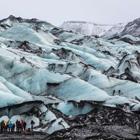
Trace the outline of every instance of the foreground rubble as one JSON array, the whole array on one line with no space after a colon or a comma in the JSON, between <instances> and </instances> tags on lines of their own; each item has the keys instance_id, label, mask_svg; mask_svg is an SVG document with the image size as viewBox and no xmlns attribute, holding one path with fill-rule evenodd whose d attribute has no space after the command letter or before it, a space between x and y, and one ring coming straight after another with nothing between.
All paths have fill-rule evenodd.
<instances>
[{"instance_id":1,"label":"foreground rubble","mask_svg":"<svg viewBox=\"0 0 140 140\"><path fill-rule=\"evenodd\" d=\"M69 124L71 124L71 127L68 129L55 132L49 136L44 139L49 140L61 139L70 140L117 140L134 140L139 140L140 136L140 115L132 112L125 112L121 109L120 108L116 109L108 107L100 106L96 105L94 110L91 112L85 115L80 115L72 118L68 118L66 119Z\"/></svg>"}]
</instances>

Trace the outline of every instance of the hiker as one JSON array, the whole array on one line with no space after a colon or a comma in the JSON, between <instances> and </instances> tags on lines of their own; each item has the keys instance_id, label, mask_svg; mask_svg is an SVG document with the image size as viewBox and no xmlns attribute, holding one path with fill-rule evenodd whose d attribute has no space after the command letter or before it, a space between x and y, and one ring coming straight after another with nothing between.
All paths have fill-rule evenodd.
<instances>
[{"instance_id":1,"label":"hiker","mask_svg":"<svg viewBox=\"0 0 140 140\"><path fill-rule=\"evenodd\" d=\"M13 124L10 120L9 123L7 125L8 131L11 132L12 132L13 126Z\"/></svg>"},{"instance_id":2,"label":"hiker","mask_svg":"<svg viewBox=\"0 0 140 140\"><path fill-rule=\"evenodd\" d=\"M121 94L121 90L119 90L118 93L119 97Z\"/></svg>"},{"instance_id":3,"label":"hiker","mask_svg":"<svg viewBox=\"0 0 140 140\"><path fill-rule=\"evenodd\" d=\"M1 132L4 132L4 128L5 124L4 123L4 119L1 123Z\"/></svg>"},{"instance_id":4,"label":"hiker","mask_svg":"<svg viewBox=\"0 0 140 140\"><path fill-rule=\"evenodd\" d=\"M4 133L5 132L7 132L8 121L4 121L3 126Z\"/></svg>"},{"instance_id":5,"label":"hiker","mask_svg":"<svg viewBox=\"0 0 140 140\"><path fill-rule=\"evenodd\" d=\"M25 131L26 129L26 122L22 120L21 121L21 127L22 131Z\"/></svg>"},{"instance_id":6,"label":"hiker","mask_svg":"<svg viewBox=\"0 0 140 140\"><path fill-rule=\"evenodd\" d=\"M113 95L112 93L113 97L115 94L115 90L113 90Z\"/></svg>"},{"instance_id":7,"label":"hiker","mask_svg":"<svg viewBox=\"0 0 140 140\"><path fill-rule=\"evenodd\" d=\"M25 121L24 120L23 127L24 132L26 129L26 125L27 125Z\"/></svg>"},{"instance_id":8,"label":"hiker","mask_svg":"<svg viewBox=\"0 0 140 140\"><path fill-rule=\"evenodd\" d=\"M31 129L33 132L34 125L35 123L32 119L31 121Z\"/></svg>"},{"instance_id":9,"label":"hiker","mask_svg":"<svg viewBox=\"0 0 140 140\"><path fill-rule=\"evenodd\" d=\"M21 128L20 120L19 122L17 119L16 124L16 131L19 132L20 132Z\"/></svg>"},{"instance_id":10,"label":"hiker","mask_svg":"<svg viewBox=\"0 0 140 140\"><path fill-rule=\"evenodd\" d=\"M15 130L15 124L13 123L12 125L11 132L14 132Z\"/></svg>"}]
</instances>

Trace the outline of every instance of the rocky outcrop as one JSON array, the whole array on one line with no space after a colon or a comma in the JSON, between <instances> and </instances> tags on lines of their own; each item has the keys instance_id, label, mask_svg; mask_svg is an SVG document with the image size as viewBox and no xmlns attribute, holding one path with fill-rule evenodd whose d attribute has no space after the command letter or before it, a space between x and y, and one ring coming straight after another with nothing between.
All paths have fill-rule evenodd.
<instances>
[{"instance_id":1,"label":"rocky outcrop","mask_svg":"<svg viewBox=\"0 0 140 140\"><path fill-rule=\"evenodd\" d=\"M134 20L133 21L128 23L125 27L121 34L121 35L125 35L128 34L136 37L140 37L140 18Z\"/></svg>"}]
</instances>

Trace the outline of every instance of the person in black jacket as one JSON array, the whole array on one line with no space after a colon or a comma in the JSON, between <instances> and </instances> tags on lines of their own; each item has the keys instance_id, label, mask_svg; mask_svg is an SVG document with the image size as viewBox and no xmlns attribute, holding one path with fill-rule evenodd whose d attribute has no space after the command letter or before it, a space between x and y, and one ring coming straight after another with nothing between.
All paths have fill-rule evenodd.
<instances>
[{"instance_id":1,"label":"person in black jacket","mask_svg":"<svg viewBox=\"0 0 140 140\"><path fill-rule=\"evenodd\" d=\"M34 125L35 123L32 119L31 121L31 129L33 132Z\"/></svg>"}]
</instances>

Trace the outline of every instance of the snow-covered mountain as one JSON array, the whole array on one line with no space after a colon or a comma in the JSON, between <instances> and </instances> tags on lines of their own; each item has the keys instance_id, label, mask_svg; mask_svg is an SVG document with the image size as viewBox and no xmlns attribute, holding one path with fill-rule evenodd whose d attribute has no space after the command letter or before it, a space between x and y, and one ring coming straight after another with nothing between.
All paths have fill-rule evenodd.
<instances>
[{"instance_id":1,"label":"snow-covered mountain","mask_svg":"<svg viewBox=\"0 0 140 140\"><path fill-rule=\"evenodd\" d=\"M16 119L24 119L29 123L32 119L35 121L36 131L42 131L51 134L56 131L67 128L71 129L74 125L81 124L81 122L76 122L76 117L84 114L88 114L95 111L95 106L97 105L105 107L106 111L119 109L122 113L131 112L140 112L140 73L139 69L140 65L140 38L129 35L119 36L121 37L105 38L92 36L86 36L81 33L68 31L46 22L35 19L23 19L19 17L10 16L10 17L0 21L0 100L0 115L3 116L7 115L11 121L15 122ZM96 124L101 123L100 119L97 114ZM106 115L109 125L112 125L111 119ZM134 121L133 125L126 122L125 125L134 126ZM109 27L112 34L113 27ZM118 30L122 29L122 24ZM115 119L115 114L112 118ZM88 118L88 121L93 121ZM115 30L119 28L114 27ZM132 118L129 117L128 120Z\"/></svg>"},{"instance_id":2,"label":"snow-covered mountain","mask_svg":"<svg viewBox=\"0 0 140 140\"><path fill-rule=\"evenodd\" d=\"M64 22L61 26L64 30L72 31L76 33L84 34L85 35L102 36L109 37L117 34L121 32L124 28L125 24L120 23L118 24L113 25L109 24L99 24L90 22L80 21L68 21Z\"/></svg>"},{"instance_id":3,"label":"snow-covered mountain","mask_svg":"<svg viewBox=\"0 0 140 140\"><path fill-rule=\"evenodd\" d=\"M68 21L64 22L61 26L62 28L69 31L73 31L73 32L82 34L87 35L96 35L100 36L104 34L105 34L105 32L109 30L109 29L113 27L113 25L102 24L98 24L90 22L78 21Z\"/></svg>"},{"instance_id":4,"label":"snow-covered mountain","mask_svg":"<svg viewBox=\"0 0 140 140\"><path fill-rule=\"evenodd\" d=\"M105 33L103 36L106 38L111 38L111 37L120 35L120 34L124 29L126 24L122 23L120 23L115 25L107 31Z\"/></svg>"}]
</instances>

